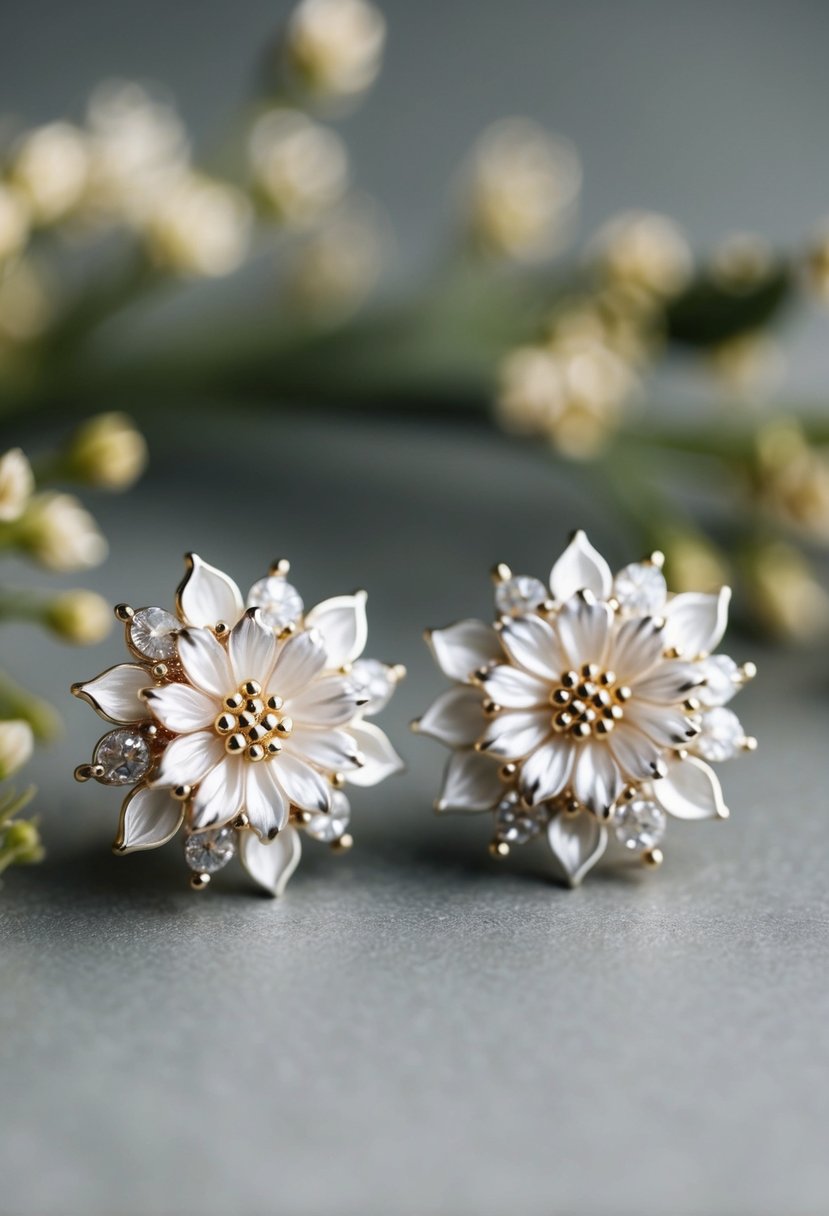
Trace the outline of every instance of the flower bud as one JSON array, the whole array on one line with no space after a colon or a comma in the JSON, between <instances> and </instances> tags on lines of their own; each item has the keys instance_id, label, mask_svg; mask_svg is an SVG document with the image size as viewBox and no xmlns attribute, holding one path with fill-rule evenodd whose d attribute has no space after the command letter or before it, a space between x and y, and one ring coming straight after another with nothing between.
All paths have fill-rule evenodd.
<instances>
[{"instance_id":1,"label":"flower bud","mask_svg":"<svg viewBox=\"0 0 829 1216\"><path fill-rule=\"evenodd\" d=\"M98 643L110 632L112 617L108 602L96 593L82 588L61 593L52 600L46 611L46 622L53 631L66 641L79 645L92 645Z\"/></svg>"},{"instance_id":2,"label":"flower bud","mask_svg":"<svg viewBox=\"0 0 829 1216\"><path fill-rule=\"evenodd\" d=\"M126 415L119 413L105 413L89 419L72 436L65 454L66 470L72 479L91 486L112 490L123 490L132 485L145 469L147 461L146 441Z\"/></svg>"},{"instance_id":3,"label":"flower bud","mask_svg":"<svg viewBox=\"0 0 829 1216\"><path fill-rule=\"evenodd\" d=\"M354 97L368 89L379 73L385 39L385 20L378 8L364 0L301 0L289 19L284 39L283 52L288 75L304 89L323 100Z\"/></svg>"},{"instance_id":4,"label":"flower bud","mask_svg":"<svg viewBox=\"0 0 829 1216\"><path fill-rule=\"evenodd\" d=\"M810 641L824 634L829 628L829 597L823 587L815 579L808 561L793 547L782 543L771 543L753 551L746 560L744 570L749 596L750 609L761 625L773 635L783 640L799 642Z\"/></svg>"},{"instance_id":5,"label":"flower bud","mask_svg":"<svg viewBox=\"0 0 829 1216\"><path fill-rule=\"evenodd\" d=\"M248 252L252 215L248 199L237 188L185 171L151 205L143 227L150 253L160 267L181 275L199 277L220 277L230 274L240 266Z\"/></svg>"},{"instance_id":6,"label":"flower bud","mask_svg":"<svg viewBox=\"0 0 829 1216\"><path fill-rule=\"evenodd\" d=\"M30 463L20 448L13 448L0 456L0 521L7 522L17 520L23 513L34 489L34 479Z\"/></svg>"},{"instance_id":7,"label":"flower bud","mask_svg":"<svg viewBox=\"0 0 829 1216\"><path fill-rule=\"evenodd\" d=\"M54 296L50 289L50 279L41 264L25 254L16 258L4 268L0 278L0 344L5 341L15 344L27 342L39 337L48 326L54 311Z\"/></svg>"},{"instance_id":8,"label":"flower bud","mask_svg":"<svg viewBox=\"0 0 829 1216\"><path fill-rule=\"evenodd\" d=\"M715 375L729 391L742 401L751 403L767 397L779 387L785 373L785 358L779 343L769 335L759 332L753 332L740 335L713 348L709 355L709 366Z\"/></svg>"},{"instance_id":9,"label":"flower bud","mask_svg":"<svg viewBox=\"0 0 829 1216\"><path fill-rule=\"evenodd\" d=\"M672 531L665 535L656 535L656 543L665 555L665 569L672 589L677 593L689 591L713 592L729 582L729 570L727 564L714 545L697 532Z\"/></svg>"},{"instance_id":10,"label":"flower bud","mask_svg":"<svg viewBox=\"0 0 829 1216\"><path fill-rule=\"evenodd\" d=\"M771 421L762 427L756 436L754 465L751 471L753 492L760 505L794 529L821 540L829 539L829 457L826 451L811 447L797 422L792 419L782 418Z\"/></svg>"},{"instance_id":11,"label":"flower bud","mask_svg":"<svg viewBox=\"0 0 829 1216\"><path fill-rule=\"evenodd\" d=\"M517 118L500 121L484 132L473 149L467 169L464 190L466 198L467 224L473 243L488 253L501 257L530 260L554 252L563 242L581 184L581 167L575 148L568 142L549 134L540 126L530 120Z\"/></svg>"},{"instance_id":12,"label":"flower bud","mask_svg":"<svg viewBox=\"0 0 829 1216\"><path fill-rule=\"evenodd\" d=\"M89 155L86 138L81 131L68 122L54 122L25 134L14 150L11 167L11 179L28 201L34 224L49 224L61 219L77 205L85 191L89 167Z\"/></svg>"},{"instance_id":13,"label":"flower bud","mask_svg":"<svg viewBox=\"0 0 829 1216\"><path fill-rule=\"evenodd\" d=\"M0 869L12 864L30 864L42 860L44 853L37 826L32 820L17 820L0 829Z\"/></svg>"},{"instance_id":14,"label":"flower bud","mask_svg":"<svg viewBox=\"0 0 829 1216\"><path fill-rule=\"evenodd\" d=\"M51 570L65 572L94 566L105 560L107 545L93 518L73 495L61 493L43 493L32 498L20 522L20 543L36 560Z\"/></svg>"},{"instance_id":15,"label":"flower bud","mask_svg":"<svg viewBox=\"0 0 829 1216\"><path fill-rule=\"evenodd\" d=\"M34 746L34 735L31 725L23 719L0 720L0 781L4 780L26 764L31 757Z\"/></svg>"},{"instance_id":16,"label":"flower bud","mask_svg":"<svg viewBox=\"0 0 829 1216\"><path fill-rule=\"evenodd\" d=\"M282 222L293 225L307 225L332 208L343 196L348 182L348 162L344 144L335 132L315 122L299 111L278 108L262 115L253 126L249 140L249 156L255 184L266 205Z\"/></svg>"},{"instance_id":17,"label":"flower bud","mask_svg":"<svg viewBox=\"0 0 829 1216\"><path fill-rule=\"evenodd\" d=\"M610 281L638 288L658 297L672 297L686 285L692 270L692 256L686 237L679 226L671 219L659 214L634 211L620 214L602 228L595 239L594 246L600 269Z\"/></svg>"},{"instance_id":18,"label":"flower bud","mask_svg":"<svg viewBox=\"0 0 829 1216\"><path fill-rule=\"evenodd\" d=\"M29 210L23 197L16 189L0 182L0 264L21 251L28 239L30 223Z\"/></svg>"}]
</instances>

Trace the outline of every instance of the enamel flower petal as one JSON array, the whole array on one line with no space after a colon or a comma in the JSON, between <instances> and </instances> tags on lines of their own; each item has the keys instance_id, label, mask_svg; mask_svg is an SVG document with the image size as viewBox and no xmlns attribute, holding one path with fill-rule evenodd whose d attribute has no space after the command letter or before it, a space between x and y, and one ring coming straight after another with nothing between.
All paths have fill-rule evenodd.
<instances>
[{"instance_id":1,"label":"enamel flower petal","mask_svg":"<svg viewBox=\"0 0 829 1216\"><path fill-rule=\"evenodd\" d=\"M305 612L300 594L287 583L288 562L279 561L251 587L246 606L237 585L227 574L190 554L173 615L162 608L116 607L133 661L113 667L94 679L74 685L72 690L115 726L96 745L91 763L78 766L75 777L128 788L114 850L124 853L159 847L179 835L194 889L202 889L237 854L250 876L270 894L280 895L300 860L302 832L341 851L350 847L350 808L343 785L371 786L400 770L403 764L379 725L364 721L364 712L380 713L406 671L362 656L367 640L366 593L334 597Z\"/></svg>"},{"instance_id":2,"label":"enamel flower petal","mask_svg":"<svg viewBox=\"0 0 829 1216\"><path fill-rule=\"evenodd\" d=\"M547 600L538 595L539 580L496 565L495 624L472 619L426 634L439 667L452 682L414 727L452 750L436 809L493 813L492 855L504 858L513 846L544 837L568 884L576 886L611 846L639 856L648 867L662 863L661 843L669 820L724 819L728 814L714 764L757 746L727 704L756 670L713 652L726 630L730 592L669 594L659 553L614 573L583 532L577 532L552 569Z\"/></svg>"}]
</instances>

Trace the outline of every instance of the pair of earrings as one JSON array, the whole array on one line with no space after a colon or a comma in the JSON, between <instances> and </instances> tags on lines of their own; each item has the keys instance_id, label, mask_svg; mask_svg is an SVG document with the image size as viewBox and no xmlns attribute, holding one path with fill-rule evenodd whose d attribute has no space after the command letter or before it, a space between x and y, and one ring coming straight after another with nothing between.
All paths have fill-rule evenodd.
<instances>
[{"instance_id":1,"label":"pair of earrings","mask_svg":"<svg viewBox=\"0 0 829 1216\"><path fill-rule=\"evenodd\" d=\"M495 567L495 624L469 619L426 635L438 665L452 684L413 727L452 750L436 810L493 813L492 854L504 858L512 847L544 834L568 882L576 886L612 842L657 867L667 816L693 820L728 817L720 786L711 764L756 747L727 703L756 670L714 653L725 631L730 592L668 594L659 553L614 574L582 532L577 532L553 567L548 584ZM128 789L114 849L121 854L161 846L181 832L193 887L200 890L237 853L249 875L269 893L280 895L299 861L303 834L341 851L350 848L348 786L370 786L403 769L401 758L373 719L385 708L406 670L363 657L367 636L365 593L334 597L306 611L283 560L250 589L246 602L232 578L190 554L173 613L158 607L115 609L133 659L71 689L113 725L74 776Z\"/></svg>"}]
</instances>

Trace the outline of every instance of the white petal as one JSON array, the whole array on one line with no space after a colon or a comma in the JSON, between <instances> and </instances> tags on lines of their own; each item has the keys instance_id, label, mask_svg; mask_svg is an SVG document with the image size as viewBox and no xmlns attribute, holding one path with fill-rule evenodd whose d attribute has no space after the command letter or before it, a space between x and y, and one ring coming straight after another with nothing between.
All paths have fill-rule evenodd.
<instances>
[{"instance_id":1,"label":"white petal","mask_svg":"<svg viewBox=\"0 0 829 1216\"><path fill-rule=\"evenodd\" d=\"M575 746L570 740L557 739L540 747L530 755L521 767L520 780L521 789L525 799L533 806L559 794L568 782L572 768Z\"/></svg>"},{"instance_id":2,"label":"white petal","mask_svg":"<svg viewBox=\"0 0 829 1216\"><path fill-rule=\"evenodd\" d=\"M658 768L662 755L662 749L628 722L623 722L616 725L607 742L623 774L631 781L646 780L658 775Z\"/></svg>"},{"instance_id":3,"label":"white petal","mask_svg":"<svg viewBox=\"0 0 829 1216\"><path fill-rule=\"evenodd\" d=\"M168 744L161 757L158 771L151 784L160 787L171 787L179 785L196 785L226 754L222 740L211 731L205 731L181 735Z\"/></svg>"},{"instance_id":4,"label":"white petal","mask_svg":"<svg viewBox=\"0 0 829 1216\"><path fill-rule=\"evenodd\" d=\"M471 750L461 750L451 756L446 767L442 790L435 804L435 809L442 812L451 810L469 812L492 810L502 796L505 789L498 775L499 769L498 763Z\"/></svg>"},{"instance_id":5,"label":"white petal","mask_svg":"<svg viewBox=\"0 0 829 1216\"><path fill-rule=\"evenodd\" d=\"M463 682L468 681L475 671L498 660L503 661L503 652L497 633L492 627L478 620L466 619L444 629L427 632L427 639L439 667L449 678Z\"/></svg>"},{"instance_id":6,"label":"white petal","mask_svg":"<svg viewBox=\"0 0 829 1216\"><path fill-rule=\"evenodd\" d=\"M579 590L587 589L600 599L608 599L612 585L612 574L606 561L590 543L583 531L579 530L574 535L568 547L554 565L550 577L550 588L554 598L562 602L569 599Z\"/></svg>"},{"instance_id":7,"label":"white petal","mask_svg":"<svg viewBox=\"0 0 829 1216\"><path fill-rule=\"evenodd\" d=\"M573 816L561 811L550 821L547 831L550 849L561 865L571 886L577 886L586 874L596 863L605 851L607 843L607 831L593 813L582 811Z\"/></svg>"},{"instance_id":8,"label":"white petal","mask_svg":"<svg viewBox=\"0 0 829 1216\"><path fill-rule=\"evenodd\" d=\"M226 757L207 773L200 783L193 798L193 827L202 828L222 825L232 819L243 809L245 797L245 768L249 762L239 757Z\"/></svg>"},{"instance_id":9,"label":"white petal","mask_svg":"<svg viewBox=\"0 0 829 1216\"><path fill-rule=\"evenodd\" d=\"M146 703L139 696L140 691L152 685L152 678L145 668L130 664L120 664L105 671L99 676L86 683L73 685L72 691L77 696L84 698L103 717L115 723L131 723L146 719L149 715Z\"/></svg>"},{"instance_id":10,"label":"white petal","mask_svg":"<svg viewBox=\"0 0 829 1216\"><path fill-rule=\"evenodd\" d=\"M728 810L725 805L719 781L712 769L704 762L694 757L688 757L671 764L667 776L653 783L653 793L656 800L669 814L682 819L693 820L728 817Z\"/></svg>"},{"instance_id":11,"label":"white petal","mask_svg":"<svg viewBox=\"0 0 829 1216\"><path fill-rule=\"evenodd\" d=\"M231 632L228 641L228 655L237 686L246 680L255 679L265 688L268 684L274 665L277 648L276 638L272 629L262 624L258 616L258 609L253 608L247 611Z\"/></svg>"},{"instance_id":12,"label":"white petal","mask_svg":"<svg viewBox=\"0 0 829 1216\"><path fill-rule=\"evenodd\" d=\"M360 753L365 761L363 767L345 772L347 783L362 787L375 785L387 777L401 772L404 768L404 763L383 731L373 723L361 722L349 728L349 732L355 740Z\"/></svg>"},{"instance_id":13,"label":"white petal","mask_svg":"<svg viewBox=\"0 0 829 1216\"><path fill-rule=\"evenodd\" d=\"M219 712L218 703L208 695L188 685L173 683L145 690L145 701L152 713L163 726L176 733L186 733L200 730L212 724Z\"/></svg>"},{"instance_id":14,"label":"white petal","mask_svg":"<svg viewBox=\"0 0 829 1216\"><path fill-rule=\"evenodd\" d=\"M128 797L123 805L118 835L114 846L116 850L123 853L158 847L169 841L180 828L184 815L183 804L173 799L168 790L157 790L139 786Z\"/></svg>"},{"instance_id":15,"label":"white petal","mask_svg":"<svg viewBox=\"0 0 829 1216\"><path fill-rule=\"evenodd\" d=\"M179 615L186 624L197 626L212 626L221 621L232 627L242 614L244 606L241 594L235 582L222 572L205 562L195 554L189 554L185 559L188 569L176 595Z\"/></svg>"},{"instance_id":16,"label":"white petal","mask_svg":"<svg viewBox=\"0 0 829 1216\"><path fill-rule=\"evenodd\" d=\"M236 686L225 649L210 630L202 628L190 628L182 631L178 638L178 655L187 677L194 686L218 698L222 698L235 690Z\"/></svg>"},{"instance_id":17,"label":"white petal","mask_svg":"<svg viewBox=\"0 0 829 1216\"><path fill-rule=\"evenodd\" d=\"M491 669L482 683L488 698L504 708L528 708L547 704L550 692L550 683L513 666L507 665L500 665Z\"/></svg>"},{"instance_id":18,"label":"white petal","mask_svg":"<svg viewBox=\"0 0 829 1216\"><path fill-rule=\"evenodd\" d=\"M306 614L306 625L319 631L322 636L327 654L327 667L338 668L357 659L363 652L367 641L366 592L359 592L354 595L338 596L323 601Z\"/></svg>"},{"instance_id":19,"label":"white petal","mask_svg":"<svg viewBox=\"0 0 829 1216\"><path fill-rule=\"evenodd\" d=\"M271 839L287 825L290 811L288 802L276 780L274 773L275 765L274 761L263 761L246 765L244 808L252 829L263 839Z\"/></svg>"},{"instance_id":20,"label":"white petal","mask_svg":"<svg viewBox=\"0 0 829 1216\"><path fill-rule=\"evenodd\" d=\"M739 667L731 657L723 654L711 655L694 666L705 683L694 694L705 707L722 706L729 702L739 690L743 681Z\"/></svg>"},{"instance_id":21,"label":"white petal","mask_svg":"<svg viewBox=\"0 0 829 1216\"><path fill-rule=\"evenodd\" d=\"M311 764L329 772L353 769L357 767L358 747L351 735L343 730L330 729L316 729L309 727L295 727L286 746L291 753Z\"/></svg>"},{"instance_id":22,"label":"white petal","mask_svg":"<svg viewBox=\"0 0 829 1216\"><path fill-rule=\"evenodd\" d=\"M281 896L291 876L299 863L301 855L301 842L299 833L293 827L286 827L272 842L265 844L252 832L241 833L240 843L240 859L251 878L274 896Z\"/></svg>"},{"instance_id":23,"label":"white petal","mask_svg":"<svg viewBox=\"0 0 829 1216\"><path fill-rule=\"evenodd\" d=\"M550 713L546 711L509 711L498 715L490 721L484 733L480 750L488 755L506 760L517 760L539 747L551 732L551 722Z\"/></svg>"},{"instance_id":24,"label":"white petal","mask_svg":"<svg viewBox=\"0 0 829 1216\"><path fill-rule=\"evenodd\" d=\"M676 661L665 661L652 668L649 674L638 680L631 680L631 687L635 698L663 704L674 704L682 701L692 695L703 678L698 669L698 665Z\"/></svg>"},{"instance_id":25,"label":"white petal","mask_svg":"<svg viewBox=\"0 0 829 1216\"><path fill-rule=\"evenodd\" d=\"M478 688L466 686L452 687L437 699L417 723L417 732L431 737L450 747L469 747L480 737L486 722L482 710L482 694Z\"/></svg>"},{"instance_id":26,"label":"white petal","mask_svg":"<svg viewBox=\"0 0 829 1216\"><path fill-rule=\"evenodd\" d=\"M286 700L298 692L313 680L326 665L326 654L321 635L314 631L303 631L288 638L279 651L269 685L268 691L279 696Z\"/></svg>"},{"instance_id":27,"label":"white petal","mask_svg":"<svg viewBox=\"0 0 829 1216\"><path fill-rule=\"evenodd\" d=\"M555 620L556 631L567 661L565 666L578 669L584 664L603 665L613 613L607 604L589 601L578 595L565 602Z\"/></svg>"},{"instance_id":28,"label":"white petal","mask_svg":"<svg viewBox=\"0 0 829 1216\"><path fill-rule=\"evenodd\" d=\"M631 700L625 708L625 717L629 724L642 732L660 747L674 747L685 746L697 733L686 715L671 707L657 705L647 702Z\"/></svg>"},{"instance_id":29,"label":"white petal","mask_svg":"<svg viewBox=\"0 0 829 1216\"><path fill-rule=\"evenodd\" d=\"M331 805L331 786L320 774L303 761L287 752L283 753L270 762L273 766L273 775L289 802L300 809L313 812L328 811Z\"/></svg>"},{"instance_id":30,"label":"white petal","mask_svg":"<svg viewBox=\"0 0 829 1216\"><path fill-rule=\"evenodd\" d=\"M341 676L332 676L316 680L299 691L286 702L284 709L295 723L321 727L342 725L351 720L359 708L360 692L349 679Z\"/></svg>"},{"instance_id":31,"label":"white petal","mask_svg":"<svg viewBox=\"0 0 829 1216\"><path fill-rule=\"evenodd\" d=\"M726 629L731 592L729 587L723 587L718 594L682 593L669 600L665 610L666 623L665 642L666 647L675 647L683 658L692 659L708 654L717 647Z\"/></svg>"},{"instance_id":32,"label":"white petal","mask_svg":"<svg viewBox=\"0 0 829 1216\"><path fill-rule=\"evenodd\" d=\"M572 781L574 795L579 802L597 814L601 814L609 809L621 793L624 782L606 740L594 743L586 742L577 745Z\"/></svg>"},{"instance_id":33,"label":"white petal","mask_svg":"<svg viewBox=\"0 0 829 1216\"><path fill-rule=\"evenodd\" d=\"M642 617L625 620L620 626L609 650L608 662L620 683L630 683L644 676L658 661L669 644L666 640L666 630L658 619L651 617Z\"/></svg>"},{"instance_id":34,"label":"white petal","mask_svg":"<svg viewBox=\"0 0 829 1216\"><path fill-rule=\"evenodd\" d=\"M566 668L566 660L556 635L549 624L535 614L522 617L515 617L505 622L501 631L501 640L504 648L513 661L531 673L546 680L557 680Z\"/></svg>"}]
</instances>

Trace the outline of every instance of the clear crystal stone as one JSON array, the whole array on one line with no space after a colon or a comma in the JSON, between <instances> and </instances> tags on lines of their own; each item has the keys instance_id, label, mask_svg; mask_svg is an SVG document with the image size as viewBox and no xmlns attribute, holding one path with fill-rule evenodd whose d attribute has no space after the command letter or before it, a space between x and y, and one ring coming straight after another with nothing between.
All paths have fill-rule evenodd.
<instances>
[{"instance_id":1,"label":"clear crystal stone","mask_svg":"<svg viewBox=\"0 0 829 1216\"><path fill-rule=\"evenodd\" d=\"M259 580L251 587L247 601L247 607L259 607L263 621L272 628L280 630L293 623L302 615L304 607L303 601L297 590L280 575L274 575Z\"/></svg>"},{"instance_id":2,"label":"clear crystal stone","mask_svg":"<svg viewBox=\"0 0 829 1216\"><path fill-rule=\"evenodd\" d=\"M100 740L93 758L93 764L103 766L104 772L98 780L107 785L129 785L141 781L151 767L151 758L148 746L141 734L131 728L122 728L111 732Z\"/></svg>"},{"instance_id":3,"label":"clear crystal stone","mask_svg":"<svg viewBox=\"0 0 829 1216\"><path fill-rule=\"evenodd\" d=\"M320 841L329 843L340 839L349 825L351 812L349 801L346 795L341 791L334 791L332 795L331 811L312 814L311 818L304 828L307 834Z\"/></svg>"},{"instance_id":4,"label":"clear crystal stone","mask_svg":"<svg viewBox=\"0 0 829 1216\"><path fill-rule=\"evenodd\" d=\"M664 608L667 592L666 580L661 570L651 563L632 563L618 572L615 576L612 593L624 611L634 614L651 615L659 614Z\"/></svg>"},{"instance_id":5,"label":"clear crystal stone","mask_svg":"<svg viewBox=\"0 0 829 1216\"><path fill-rule=\"evenodd\" d=\"M694 741L694 751L705 760L713 762L721 762L731 758L740 751L745 738L742 726L736 714L728 708L714 707L703 712L697 719L701 728L701 732Z\"/></svg>"},{"instance_id":6,"label":"clear crystal stone","mask_svg":"<svg viewBox=\"0 0 829 1216\"><path fill-rule=\"evenodd\" d=\"M624 847L633 851L643 851L655 847L663 838L666 827L666 814L655 802L648 799L638 798L628 802L624 802L617 806L614 817L614 826L616 837Z\"/></svg>"},{"instance_id":7,"label":"clear crystal stone","mask_svg":"<svg viewBox=\"0 0 829 1216\"><path fill-rule=\"evenodd\" d=\"M183 624L173 615L160 607L148 607L137 610L131 619L129 631L131 644L138 652L148 658L159 661L176 657L176 632L181 630Z\"/></svg>"},{"instance_id":8,"label":"clear crystal stone","mask_svg":"<svg viewBox=\"0 0 829 1216\"><path fill-rule=\"evenodd\" d=\"M518 615L532 611L549 598L549 592L542 582L534 577L520 575L509 578L495 587L495 603L497 611L502 615Z\"/></svg>"},{"instance_id":9,"label":"clear crystal stone","mask_svg":"<svg viewBox=\"0 0 829 1216\"><path fill-rule=\"evenodd\" d=\"M185 860L190 868L196 872L212 874L223 868L232 858L236 851L236 835L233 829L226 827L192 833L186 837L184 845Z\"/></svg>"},{"instance_id":10,"label":"clear crystal stone","mask_svg":"<svg viewBox=\"0 0 829 1216\"><path fill-rule=\"evenodd\" d=\"M698 675L705 677L705 684L693 690L693 695L706 707L722 706L732 699L739 687L740 677L739 668L733 659L725 655L712 655L697 664Z\"/></svg>"},{"instance_id":11,"label":"clear crystal stone","mask_svg":"<svg viewBox=\"0 0 829 1216\"><path fill-rule=\"evenodd\" d=\"M512 844L525 844L537 834L541 825L538 815L539 808L531 812L519 806L512 799L505 799L496 807L495 824L495 835L497 840Z\"/></svg>"},{"instance_id":12,"label":"clear crystal stone","mask_svg":"<svg viewBox=\"0 0 829 1216\"><path fill-rule=\"evenodd\" d=\"M396 681L391 668L377 659L359 659L354 662L349 678L351 682L359 691L361 699L368 697L368 704L362 707L362 713L367 716L372 716L382 711L387 705L395 691Z\"/></svg>"}]
</instances>

